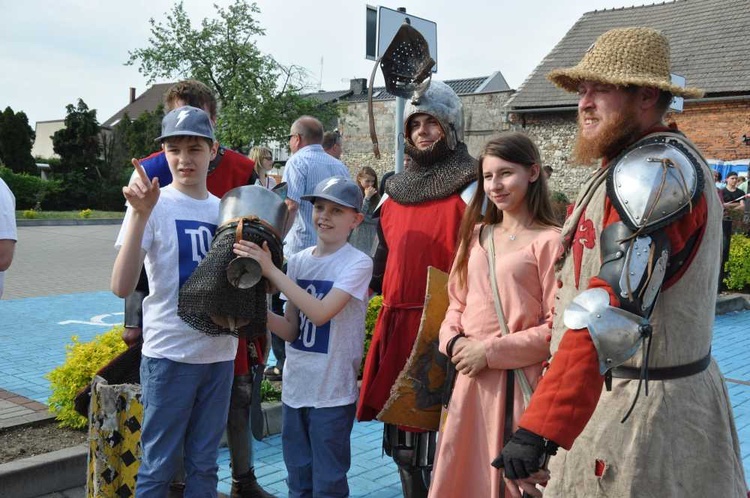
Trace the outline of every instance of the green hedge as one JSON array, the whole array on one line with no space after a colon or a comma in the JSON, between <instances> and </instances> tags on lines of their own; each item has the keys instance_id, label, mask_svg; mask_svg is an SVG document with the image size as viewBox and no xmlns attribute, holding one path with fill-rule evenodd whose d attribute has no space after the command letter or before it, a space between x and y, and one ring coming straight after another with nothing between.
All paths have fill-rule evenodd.
<instances>
[{"instance_id":1,"label":"green hedge","mask_svg":"<svg viewBox=\"0 0 750 498\"><path fill-rule=\"evenodd\" d=\"M724 281L728 289L732 290L743 291L750 290L750 238L741 234L735 234L731 237L729 258L725 266L726 275Z\"/></svg>"},{"instance_id":2,"label":"green hedge","mask_svg":"<svg viewBox=\"0 0 750 498\"><path fill-rule=\"evenodd\" d=\"M22 210L40 208L49 208L44 204L46 200L63 190L61 182L57 181L45 181L40 177L27 174L17 174L5 167L0 167L0 177L6 182L16 198L16 210Z\"/></svg>"}]
</instances>

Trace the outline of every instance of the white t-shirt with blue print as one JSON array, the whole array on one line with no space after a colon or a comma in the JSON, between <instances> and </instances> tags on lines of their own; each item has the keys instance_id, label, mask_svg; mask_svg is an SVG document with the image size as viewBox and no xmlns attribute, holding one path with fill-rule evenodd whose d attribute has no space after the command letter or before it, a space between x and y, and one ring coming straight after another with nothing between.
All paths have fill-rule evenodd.
<instances>
[{"instance_id":1,"label":"white t-shirt with blue print","mask_svg":"<svg viewBox=\"0 0 750 498\"><path fill-rule=\"evenodd\" d=\"M344 406L356 402L358 396L357 377L363 353L367 292L372 273L372 260L367 256L347 243L333 254L321 257L313 256L313 246L295 254L289 259L287 275L309 293L321 299L333 289L340 289L352 296L343 309L327 323L317 327L300 311L299 321L300 331L299 337L293 342L286 344L286 359L283 371L282 402L293 408L311 407L318 408Z\"/></svg>"},{"instance_id":2,"label":"white t-shirt with blue print","mask_svg":"<svg viewBox=\"0 0 750 498\"><path fill-rule=\"evenodd\" d=\"M147 223L141 245L146 252L144 264L149 283L149 294L143 302L143 355L153 358L163 358L182 363L203 364L234 360L237 349L237 338L230 336L209 336L191 327L177 315L178 295L179 289L209 251L219 218L219 199L211 194L204 200L198 200L184 194L169 185L161 189L160 197ZM129 206L115 246L120 248L132 215L132 209Z\"/></svg>"}]
</instances>

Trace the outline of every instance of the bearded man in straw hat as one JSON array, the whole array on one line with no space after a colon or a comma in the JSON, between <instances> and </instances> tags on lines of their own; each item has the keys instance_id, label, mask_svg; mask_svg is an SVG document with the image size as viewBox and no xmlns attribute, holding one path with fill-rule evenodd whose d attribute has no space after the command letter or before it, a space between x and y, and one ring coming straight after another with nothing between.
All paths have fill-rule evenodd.
<instances>
[{"instance_id":1,"label":"bearded man in straw hat","mask_svg":"<svg viewBox=\"0 0 750 498\"><path fill-rule=\"evenodd\" d=\"M670 84L669 43L661 33L649 28L612 29L599 37L576 67L552 71L548 76L555 85L579 95L579 130L574 154L583 162L601 158L601 166L583 188L563 229L564 252L559 262L556 314L551 336L553 359L514 435L493 465L504 468L506 478L514 479L533 496L542 496L532 485L546 478L544 460L557 452L549 464L549 483L544 493L546 497L747 497L739 444L725 383L710 353L721 245L721 205L712 185L710 170L701 154L685 136L662 122L673 95L696 98L703 92Z\"/></svg>"}]
</instances>

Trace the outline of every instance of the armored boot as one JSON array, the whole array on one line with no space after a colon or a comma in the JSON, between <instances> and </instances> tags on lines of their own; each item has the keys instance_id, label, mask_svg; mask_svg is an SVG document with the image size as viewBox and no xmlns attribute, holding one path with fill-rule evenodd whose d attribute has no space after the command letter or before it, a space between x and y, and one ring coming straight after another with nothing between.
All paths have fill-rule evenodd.
<instances>
[{"instance_id":1,"label":"armored boot","mask_svg":"<svg viewBox=\"0 0 750 498\"><path fill-rule=\"evenodd\" d=\"M404 498L426 498L428 494L428 488L430 483L432 466L434 459L436 441L434 432L415 433L399 430L397 426L389 424L384 424L383 448L385 453L392 457L398 468Z\"/></svg>"},{"instance_id":2,"label":"armored boot","mask_svg":"<svg viewBox=\"0 0 750 498\"><path fill-rule=\"evenodd\" d=\"M232 478L232 485L230 494L230 498L275 498L274 496L263 489L258 482L254 474L254 469L250 468L248 472L240 476Z\"/></svg>"},{"instance_id":3,"label":"armored boot","mask_svg":"<svg viewBox=\"0 0 750 498\"><path fill-rule=\"evenodd\" d=\"M404 498L427 498L428 494L428 488L424 481L422 469L417 467L399 465L398 468L402 486L402 491Z\"/></svg>"}]
</instances>

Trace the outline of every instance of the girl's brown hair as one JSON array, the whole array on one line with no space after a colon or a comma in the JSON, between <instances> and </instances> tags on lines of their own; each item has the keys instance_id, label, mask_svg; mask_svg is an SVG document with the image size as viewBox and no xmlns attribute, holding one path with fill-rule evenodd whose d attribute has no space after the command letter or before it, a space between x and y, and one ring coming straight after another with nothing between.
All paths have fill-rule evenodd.
<instances>
[{"instance_id":1,"label":"girl's brown hair","mask_svg":"<svg viewBox=\"0 0 750 498\"><path fill-rule=\"evenodd\" d=\"M378 178L377 174L374 169L368 166L364 166L358 171L356 178L356 183L360 188L364 197L364 189L360 183L360 179L366 176L373 177L375 181L373 186L377 191L378 187ZM380 196L376 193L373 197L371 202L377 204Z\"/></svg>"},{"instance_id":2,"label":"girl's brown hair","mask_svg":"<svg viewBox=\"0 0 750 498\"><path fill-rule=\"evenodd\" d=\"M534 223L542 226L559 227L560 225L555 216L551 203L546 178L541 172L542 165L539 151L535 144L526 134L519 132L506 132L492 138L485 145L479 157L477 167L477 177L478 187L464 214L459 231L459 243L455 264L452 271L457 274L459 285L464 286L467 280L469 249L474 230L477 223L484 225L500 223L504 214L491 202L487 200L484 215L482 209L486 198L483 187L483 164L486 157L494 157L529 168L535 164L539 166L540 172L537 179L530 184L525 197L528 209Z\"/></svg>"}]
</instances>

